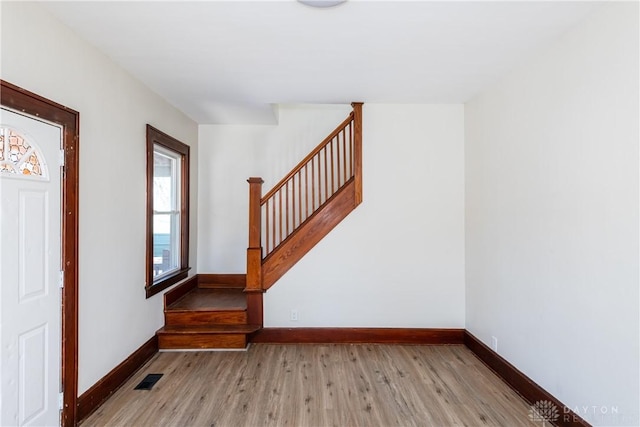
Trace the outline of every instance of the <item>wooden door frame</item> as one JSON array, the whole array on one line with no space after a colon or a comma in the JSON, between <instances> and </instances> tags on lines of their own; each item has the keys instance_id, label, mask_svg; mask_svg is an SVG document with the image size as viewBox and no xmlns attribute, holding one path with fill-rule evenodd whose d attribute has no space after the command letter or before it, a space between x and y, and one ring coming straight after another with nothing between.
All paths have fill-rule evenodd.
<instances>
[{"instance_id":1,"label":"wooden door frame","mask_svg":"<svg viewBox=\"0 0 640 427\"><path fill-rule=\"evenodd\" d=\"M62 227L61 231L62 257L62 266L64 273L64 279L62 297L62 313L61 374L64 397L61 423L63 427L77 425L78 347L78 213L79 161L78 149L79 141L79 113L52 101L0 79L0 105L61 125L65 162L62 184Z\"/></svg>"}]
</instances>

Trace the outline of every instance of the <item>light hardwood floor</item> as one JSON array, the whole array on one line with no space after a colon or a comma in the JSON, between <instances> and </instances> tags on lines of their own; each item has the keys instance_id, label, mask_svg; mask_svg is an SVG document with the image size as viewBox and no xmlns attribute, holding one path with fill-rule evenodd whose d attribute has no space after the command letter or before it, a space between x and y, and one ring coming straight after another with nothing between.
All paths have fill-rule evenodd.
<instances>
[{"instance_id":1,"label":"light hardwood floor","mask_svg":"<svg viewBox=\"0 0 640 427\"><path fill-rule=\"evenodd\" d=\"M380 426L536 426L528 417L529 406L464 346L343 345L278 345L256 344L246 352L173 352L159 353L102 406L82 423L82 427L95 426ZM132 389L149 373L165 374L150 392Z\"/></svg>"}]
</instances>

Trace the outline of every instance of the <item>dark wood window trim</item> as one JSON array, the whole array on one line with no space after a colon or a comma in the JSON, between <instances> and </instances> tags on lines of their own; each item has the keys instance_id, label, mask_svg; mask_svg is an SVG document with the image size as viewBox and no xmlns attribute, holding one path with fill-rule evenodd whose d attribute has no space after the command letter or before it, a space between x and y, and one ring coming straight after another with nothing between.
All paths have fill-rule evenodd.
<instances>
[{"instance_id":1,"label":"dark wood window trim","mask_svg":"<svg viewBox=\"0 0 640 427\"><path fill-rule=\"evenodd\" d=\"M172 285L186 278L188 274L189 264L189 180L190 150L189 146L149 125L147 125L147 207L146 250L146 297L148 298L162 291ZM181 227L180 242L180 264L179 269L170 275L164 277L160 280L154 282L153 273L153 187L154 165L154 147L157 144L176 153L181 156L180 178L180 191L181 195L180 208Z\"/></svg>"},{"instance_id":2,"label":"dark wood window trim","mask_svg":"<svg viewBox=\"0 0 640 427\"><path fill-rule=\"evenodd\" d=\"M63 406L61 420L61 425L65 427L77 425L77 417L78 341L78 201L79 175L79 113L66 107L0 79L0 105L61 125L65 160L64 173L62 179L62 257L64 276L64 284L62 292L62 362L61 373L63 392Z\"/></svg>"}]
</instances>

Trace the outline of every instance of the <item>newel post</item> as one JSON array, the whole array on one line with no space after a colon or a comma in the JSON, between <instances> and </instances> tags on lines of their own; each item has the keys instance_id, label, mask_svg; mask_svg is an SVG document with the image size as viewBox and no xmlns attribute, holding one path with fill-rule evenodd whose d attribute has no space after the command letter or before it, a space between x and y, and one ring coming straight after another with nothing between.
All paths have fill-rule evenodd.
<instances>
[{"instance_id":1,"label":"newel post","mask_svg":"<svg viewBox=\"0 0 640 427\"><path fill-rule=\"evenodd\" d=\"M352 105L354 116L354 150L353 154L354 164L354 175L355 197L355 206L359 205L362 201L363 192L362 191L362 107L363 103L359 102L354 102Z\"/></svg>"},{"instance_id":2,"label":"newel post","mask_svg":"<svg viewBox=\"0 0 640 427\"><path fill-rule=\"evenodd\" d=\"M247 265L246 292L262 292L262 258L261 235L262 226L261 223L261 206L262 188L263 180L258 177L252 177L247 180L250 186L249 189L249 242L247 252Z\"/></svg>"}]
</instances>

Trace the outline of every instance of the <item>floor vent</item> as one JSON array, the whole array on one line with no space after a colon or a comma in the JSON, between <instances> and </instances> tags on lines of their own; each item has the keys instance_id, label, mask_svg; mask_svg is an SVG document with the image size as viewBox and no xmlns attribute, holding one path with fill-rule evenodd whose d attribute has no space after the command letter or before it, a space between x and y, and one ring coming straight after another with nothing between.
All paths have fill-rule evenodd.
<instances>
[{"instance_id":1,"label":"floor vent","mask_svg":"<svg viewBox=\"0 0 640 427\"><path fill-rule=\"evenodd\" d=\"M163 375L164 374L148 374L135 388L135 390L151 390L152 388L156 383Z\"/></svg>"}]
</instances>

